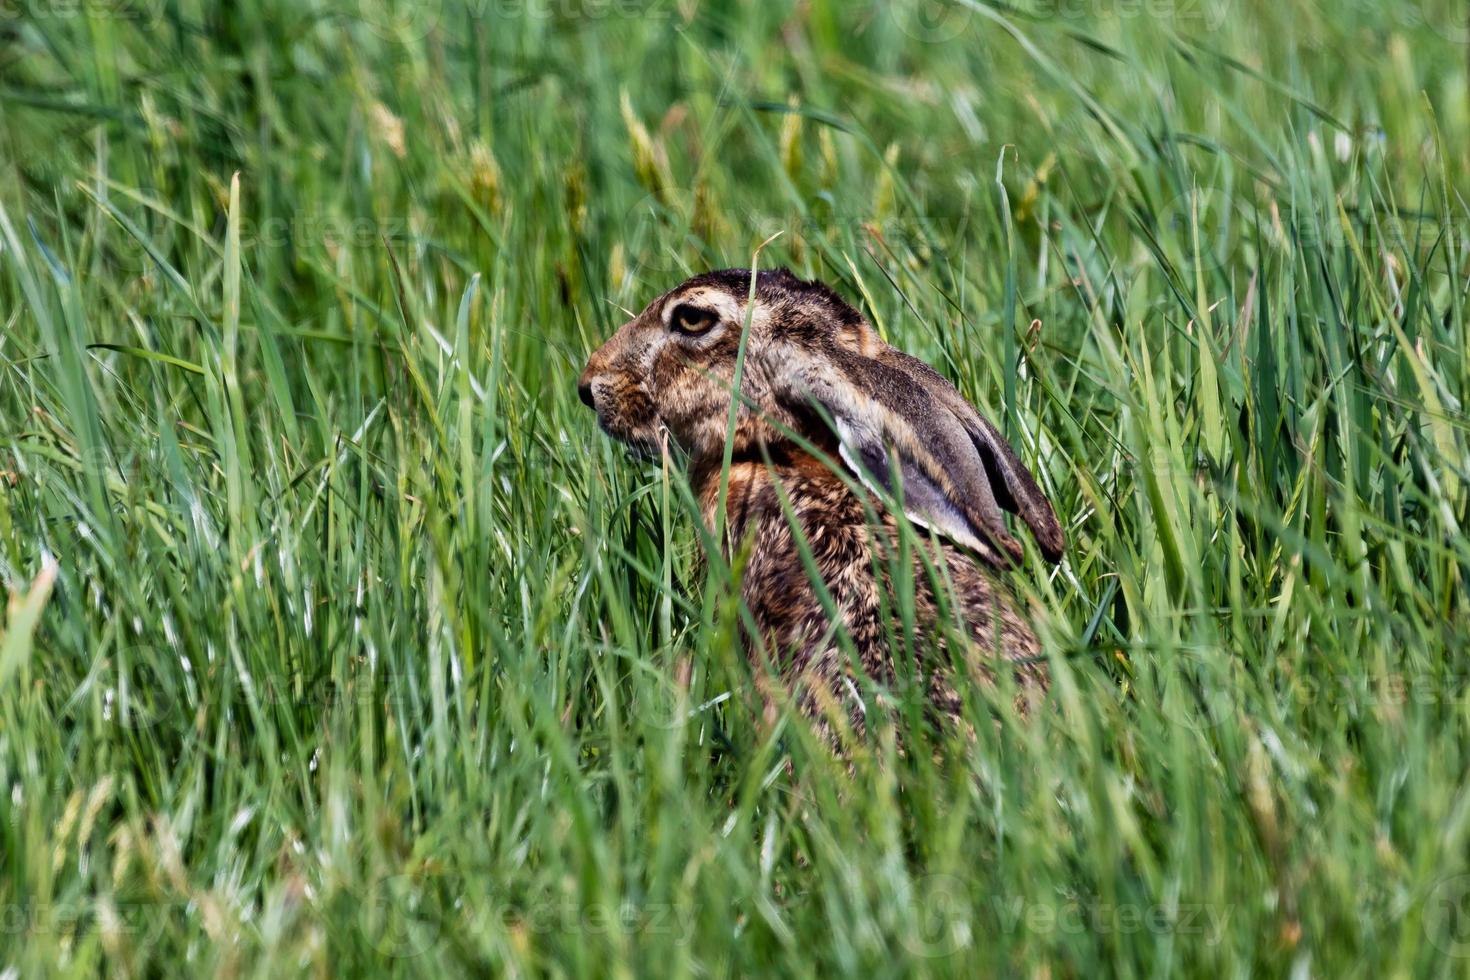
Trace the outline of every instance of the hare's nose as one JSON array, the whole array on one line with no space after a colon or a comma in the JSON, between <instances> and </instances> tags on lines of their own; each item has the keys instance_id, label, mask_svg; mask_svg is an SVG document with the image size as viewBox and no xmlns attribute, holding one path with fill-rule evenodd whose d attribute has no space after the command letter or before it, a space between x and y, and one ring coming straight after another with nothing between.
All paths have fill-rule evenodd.
<instances>
[{"instance_id":1,"label":"hare's nose","mask_svg":"<svg viewBox=\"0 0 1470 980\"><path fill-rule=\"evenodd\" d=\"M590 382L584 378L579 380L578 389L578 394L581 401L589 407L595 407L592 387Z\"/></svg>"}]
</instances>

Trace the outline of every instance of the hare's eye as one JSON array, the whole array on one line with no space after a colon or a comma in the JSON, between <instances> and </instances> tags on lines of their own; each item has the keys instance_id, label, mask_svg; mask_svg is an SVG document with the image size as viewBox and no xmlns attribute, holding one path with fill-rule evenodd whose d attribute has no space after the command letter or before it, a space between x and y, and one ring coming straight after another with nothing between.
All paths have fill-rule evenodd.
<instances>
[{"instance_id":1,"label":"hare's eye","mask_svg":"<svg viewBox=\"0 0 1470 980\"><path fill-rule=\"evenodd\" d=\"M705 333L718 322L718 316L714 311L685 304L681 304L675 308L670 319L671 328L676 332L689 335L697 335Z\"/></svg>"}]
</instances>

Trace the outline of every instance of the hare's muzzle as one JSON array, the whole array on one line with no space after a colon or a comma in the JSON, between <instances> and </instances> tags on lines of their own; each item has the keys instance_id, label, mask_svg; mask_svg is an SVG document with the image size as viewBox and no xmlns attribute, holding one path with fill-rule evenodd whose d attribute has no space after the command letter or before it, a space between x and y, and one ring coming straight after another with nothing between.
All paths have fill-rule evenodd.
<instances>
[{"instance_id":1,"label":"hare's muzzle","mask_svg":"<svg viewBox=\"0 0 1470 980\"><path fill-rule=\"evenodd\" d=\"M597 409L594 386L597 382L604 379L605 371L605 363L602 356L602 350L598 350L590 357L579 377L577 390L580 401L590 408Z\"/></svg>"}]
</instances>

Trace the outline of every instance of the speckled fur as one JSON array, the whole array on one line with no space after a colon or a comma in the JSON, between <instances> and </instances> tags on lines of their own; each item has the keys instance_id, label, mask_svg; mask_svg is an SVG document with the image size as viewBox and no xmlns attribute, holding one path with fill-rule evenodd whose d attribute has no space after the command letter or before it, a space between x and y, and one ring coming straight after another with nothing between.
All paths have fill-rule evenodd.
<instances>
[{"instance_id":1,"label":"speckled fur","mask_svg":"<svg viewBox=\"0 0 1470 980\"><path fill-rule=\"evenodd\" d=\"M889 640L900 635L891 570L898 542L896 521L875 497L833 470L839 442L806 395L815 389L832 405L852 404L855 422L881 428L895 444L936 442L933 426L953 424L943 407L974 414L951 387L925 365L883 344L865 319L827 287L778 270L757 278L727 496L726 550L749 548L740 589L760 635L746 638L750 655L769 659L803 711L832 739L842 718L862 728L859 680L804 565L795 531L803 536L842 627L851 638L864 675L888 688L911 674L895 666L911 647L919 680L937 715L958 714L963 685L991 681L996 662L1007 662L1028 696L1046 687L1038 640L1013 598L988 567L1009 565L1021 548L1000 528L990 534L979 513L968 526L980 528L964 548L944 539L920 540L912 555L916 637L895 651ZM691 476L708 526L716 527L725 432L736 359L750 286L749 272L734 270L697 276L655 301L592 356L582 378L583 398L595 406L604 431L644 453L654 451L663 430L688 454ZM1024 516L1048 558L1061 554L1062 534L1047 503L1007 446L984 443L981 420L969 422L1000 505ZM952 460L941 446L916 446L912 452L947 498L962 496L948 472L974 462ZM669 330L670 313L684 303L720 311L720 325L697 337ZM944 647L941 620L947 607L954 631L971 639L959 656ZM948 582L942 603L932 584L934 570ZM783 430L798 432L819 454L800 447ZM969 677L956 678L956 663Z\"/></svg>"}]
</instances>

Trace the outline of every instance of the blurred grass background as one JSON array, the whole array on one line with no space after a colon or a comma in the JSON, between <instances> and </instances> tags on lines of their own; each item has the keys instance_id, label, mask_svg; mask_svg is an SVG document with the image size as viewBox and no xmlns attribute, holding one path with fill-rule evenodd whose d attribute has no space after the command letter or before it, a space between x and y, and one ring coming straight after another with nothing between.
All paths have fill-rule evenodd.
<instances>
[{"instance_id":1,"label":"blurred grass background","mask_svg":"<svg viewBox=\"0 0 1470 980\"><path fill-rule=\"evenodd\" d=\"M670 975L1427 975L1464 972L1470 951L1470 740L1466 426L1470 22L1451 0L1044 0L716 2L712 0L140 0L0 5L0 580L13 595L0 644L0 976L361 974ZM627 315L692 271L743 264L776 231L761 259L834 283L897 345L930 361L1008 430L1069 527L1067 560L1014 575L1045 636L1056 682L1045 710L1020 723L996 695L977 693L976 740L900 755L887 718L847 767L811 744L798 721L764 726L736 637L727 572L701 573L681 476L624 459L573 394L584 356Z\"/></svg>"}]
</instances>

